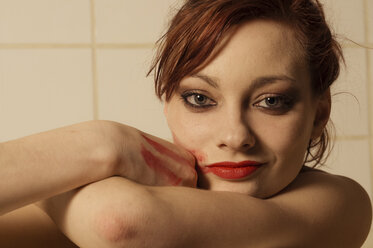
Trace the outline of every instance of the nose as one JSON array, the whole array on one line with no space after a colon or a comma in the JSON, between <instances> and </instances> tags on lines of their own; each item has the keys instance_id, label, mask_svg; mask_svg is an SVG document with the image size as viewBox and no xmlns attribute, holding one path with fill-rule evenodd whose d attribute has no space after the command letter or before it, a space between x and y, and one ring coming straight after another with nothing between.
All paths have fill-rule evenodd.
<instances>
[{"instance_id":1,"label":"nose","mask_svg":"<svg viewBox=\"0 0 373 248\"><path fill-rule=\"evenodd\" d=\"M219 134L218 147L222 149L230 149L234 151L245 151L251 148L255 145L255 138L251 130L247 119L242 111L230 111L226 114L226 118L221 122L220 127Z\"/></svg>"}]
</instances>

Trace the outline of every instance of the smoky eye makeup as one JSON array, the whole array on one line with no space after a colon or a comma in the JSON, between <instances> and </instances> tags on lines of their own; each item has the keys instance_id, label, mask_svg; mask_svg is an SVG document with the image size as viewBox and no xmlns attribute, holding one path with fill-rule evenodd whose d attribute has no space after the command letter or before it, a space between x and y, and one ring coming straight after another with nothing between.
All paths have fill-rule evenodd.
<instances>
[{"instance_id":1,"label":"smoky eye makeup","mask_svg":"<svg viewBox=\"0 0 373 248\"><path fill-rule=\"evenodd\" d=\"M279 115L284 114L288 112L293 109L295 104L299 101L300 97L298 91L293 89L282 91L273 91L266 93L264 93L257 97L251 106L255 108L270 114Z\"/></svg>"},{"instance_id":2,"label":"smoky eye makeup","mask_svg":"<svg viewBox=\"0 0 373 248\"><path fill-rule=\"evenodd\" d=\"M179 92L181 101L182 100L186 107L190 108L194 110L205 110L209 108L211 108L217 105L217 104L213 99L208 96L207 97L207 93L199 90L187 90L180 93Z\"/></svg>"},{"instance_id":3,"label":"smoky eye makeup","mask_svg":"<svg viewBox=\"0 0 373 248\"><path fill-rule=\"evenodd\" d=\"M294 103L294 99L292 97L281 95L269 95L265 96L260 100L255 103L254 106L261 109L269 111L277 112L281 112L281 113L289 110L293 107Z\"/></svg>"}]
</instances>

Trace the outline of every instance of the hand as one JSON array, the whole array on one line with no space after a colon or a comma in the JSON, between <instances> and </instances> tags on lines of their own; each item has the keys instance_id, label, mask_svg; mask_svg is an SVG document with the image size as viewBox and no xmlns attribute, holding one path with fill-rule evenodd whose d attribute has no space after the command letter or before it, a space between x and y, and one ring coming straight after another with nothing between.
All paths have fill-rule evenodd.
<instances>
[{"instance_id":1,"label":"hand","mask_svg":"<svg viewBox=\"0 0 373 248\"><path fill-rule=\"evenodd\" d=\"M31 203L113 176L121 176L142 184L153 185L180 185L192 187L196 185L196 173L194 169L194 157L183 149L165 141L141 132L136 129L111 121L89 121L32 135L0 144L0 215Z\"/></svg>"},{"instance_id":2,"label":"hand","mask_svg":"<svg viewBox=\"0 0 373 248\"><path fill-rule=\"evenodd\" d=\"M116 175L122 176L133 181L146 185L163 186L167 185L180 186L196 187L197 179L197 174L195 168L195 158L190 152L165 140L159 138L142 132L136 129L119 123L111 122L112 125L116 125L119 133L113 136L118 144L115 146L120 148L117 161L116 170Z\"/></svg>"}]
</instances>

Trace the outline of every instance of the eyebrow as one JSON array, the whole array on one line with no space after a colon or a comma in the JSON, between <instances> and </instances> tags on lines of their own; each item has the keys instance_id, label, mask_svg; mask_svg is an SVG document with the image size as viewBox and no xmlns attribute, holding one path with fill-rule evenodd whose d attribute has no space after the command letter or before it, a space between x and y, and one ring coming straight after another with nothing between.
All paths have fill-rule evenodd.
<instances>
[{"instance_id":1,"label":"eyebrow","mask_svg":"<svg viewBox=\"0 0 373 248\"><path fill-rule=\"evenodd\" d=\"M195 74L191 76L197 78L198 78L209 84L211 86L218 89L219 87L218 83L212 78L206 75L202 74Z\"/></svg>"},{"instance_id":2,"label":"eyebrow","mask_svg":"<svg viewBox=\"0 0 373 248\"><path fill-rule=\"evenodd\" d=\"M290 84L295 84L296 80L288 76L284 75L273 75L269 76L263 76L255 79L252 83L249 88L250 91L258 88L263 87L266 85L272 84L277 81L286 81L292 83ZM211 77L210 76L198 73L191 76L202 80L211 86L218 89L219 88L219 84Z\"/></svg>"},{"instance_id":3,"label":"eyebrow","mask_svg":"<svg viewBox=\"0 0 373 248\"><path fill-rule=\"evenodd\" d=\"M250 92L251 91L258 88L275 83L277 81L285 81L290 83L293 85L297 84L296 83L296 80L288 76L284 75L276 75L272 76L265 76L257 78L253 81L249 88Z\"/></svg>"}]
</instances>

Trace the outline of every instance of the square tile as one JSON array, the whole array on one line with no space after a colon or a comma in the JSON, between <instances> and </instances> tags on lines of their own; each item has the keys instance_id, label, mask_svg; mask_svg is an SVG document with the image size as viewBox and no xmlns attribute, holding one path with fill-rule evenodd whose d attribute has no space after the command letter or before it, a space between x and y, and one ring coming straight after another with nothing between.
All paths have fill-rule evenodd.
<instances>
[{"instance_id":1,"label":"square tile","mask_svg":"<svg viewBox=\"0 0 373 248\"><path fill-rule=\"evenodd\" d=\"M359 183L367 191L371 198L373 197L372 193L371 182L371 167L370 154L369 139L364 139L362 140L339 140L335 142L334 148L328 160L326 167L322 167L320 168L331 173L345 176L351 178Z\"/></svg>"},{"instance_id":2,"label":"square tile","mask_svg":"<svg viewBox=\"0 0 373 248\"><path fill-rule=\"evenodd\" d=\"M365 50L361 48L345 48L344 53L346 61L346 68L342 65L341 70L341 74L339 78L332 86L332 109L331 118L336 128L337 136L360 136L369 135L368 116L368 108L367 77L366 54Z\"/></svg>"},{"instance_id":3,"label":"square tile","mask_svg":"<svg viewBox=\"0 0 373 248\"><path fill-rule=\"evenodd\" d=\"M368 23L365 24L368 25L368 42L372 44L373 44L373 1L369 0L366 0L367 5L367 9L368 8L366 12L368 15L367 17Z\"/></svg>"},{"instance_id":4,"label":"square tile","mask_svg":"<svg viewBox=\"0 0 373 248\"><path fill-rule=\"evenodd\" d=\"M89 0L31 0L0 0L0 42L5 43L85 43L90 42L90 7Z\"/></svg>"},{"instance_id":5,"label":"square tile","mask_svg":"<svg viewBox=\"0 0 373 248\"><path fill-rule=\"evenodd\" d=\"M322 0L321 2L323 3L327 19L331 26L340 37L350 39L356 42L365 42L365 34L364 11L364 5L363 0Z\"/></svg>"},{"instance_id":6,"label":"square tile","mask_svg":"<svg viewBox=\"0 0 373 248\"><path fill-rule=\"evenodd\" d=\"M138 0L134 1L128 0L95 0L97 35L97 42L102 43L153 43L160 38L162 34L166 29L170 12L177 5L176 0Z\"/></svg>"},{"instance_id":7,"label":"square tile","mask_svg":"<svg viewBox=\"0 0 373 248\"><path fill-rule=\"evenodd\" d=\"M171 136L164 117L162 105L154 93L154 85L152 77L146 78L146 73L152 59L152 49L134 49L130 50L98 50L98 70L99 92L99 119L108 119L120 122L137 128L141 130L169 140Z\"/></svg>"},{"instance_id":8,"label":"square tile","mask_svg":"<svg viewBox=\"0 0 373 248\"><path fill-rule=\"evenodd\" d=\"M93 115L92 104L91 50L78 49L76 50L65 49L59 50L36 50L0 50L0 108L1 124L0 141L3 141L62 126L78 122L92 119Z\"/></svg>"}]
</instances>

